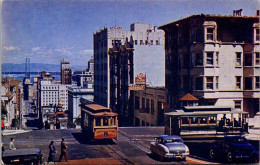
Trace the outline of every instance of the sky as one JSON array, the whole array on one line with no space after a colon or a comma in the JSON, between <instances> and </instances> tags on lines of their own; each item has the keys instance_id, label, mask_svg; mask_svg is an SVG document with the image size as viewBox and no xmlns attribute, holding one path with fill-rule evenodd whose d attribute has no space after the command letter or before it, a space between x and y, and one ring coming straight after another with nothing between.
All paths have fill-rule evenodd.
<instances>
[{"instance_id":1,"label":"sky","mask_svg":"<svg viewBox=\"0 0 260 165\"><path fill-rule=\"evenodd\" d=\"M196 14L209 14L232 15L234 10L243 9L243 15L248 16L255 16L257 8L259 10L259 0L2 0L1 16L2 18L2 63L25 63L26 58L30 58L30 63L38 63L59 64L62 59L68 59L73 66L87 66L87 62L93 55L93 34L104 27L112 27L116 25L122 27L129 32L130 24L137 22L149 24L156 26L160 26L167 23Z\"/></svg>"}]
</instances>

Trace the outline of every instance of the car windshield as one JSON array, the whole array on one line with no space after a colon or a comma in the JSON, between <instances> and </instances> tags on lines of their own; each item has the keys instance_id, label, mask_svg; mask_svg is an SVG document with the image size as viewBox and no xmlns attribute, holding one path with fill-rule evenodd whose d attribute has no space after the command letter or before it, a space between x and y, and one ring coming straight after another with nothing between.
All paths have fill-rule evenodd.
<instances>
[{"instance_id":1,"label":"car windshield","mask_svg":"<svg viewBox=\"0 0 260 165\"><path fill-rule=\"evenodd\" d=\"M165 142L163 143L171 143L178 142L182 142L182 140L180 139L168 139L163 141Z\"/></svg>"}]
</instances>

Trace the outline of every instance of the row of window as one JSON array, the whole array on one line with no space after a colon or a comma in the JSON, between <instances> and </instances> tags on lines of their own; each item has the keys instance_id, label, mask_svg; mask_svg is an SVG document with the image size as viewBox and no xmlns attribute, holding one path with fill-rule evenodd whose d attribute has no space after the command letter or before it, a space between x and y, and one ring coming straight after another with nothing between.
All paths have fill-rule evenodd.
<instances>
[{"instance_id":1,"label":"row of window","mask_svg":"<svg viewBox=\"0 0 260 165\"><path fill-rule=\"evenodd\" d=\"M145 112L150 114L153 115L155 114L155 106L156 106L154 102L154 100L145 98L143 98L140 100L140 97L136 96L135 97L135 109L138 110L142 109L142 111L146 111ZM158 100L157 105L158 111L162 110L162 105L163 103L159 101ZM141 105L140 107L140 102L141 100Z\"/></svg>"},{"instance_id":2,"label":"row of window","mask_svg":"<svg viewBox=\"0 0 260 165\"><path fill-rule=\"evenodd\" d=\"M142 40L139 40L139 45L155 45L153 44L158 45L160 45L159 40L155 40L155 42L154 44L154 40L144 40L146 41ZM134 40L134 44L137 45L138 45L138 40Z\"/></svg>"},{"instance_id":3,"label":"row of window","mask_svg":"<svg viewBox=\"0 0 260 165\"><path fill-rule=\"evenodd\" d=\"M59 87L57 86L53 86L49 87L47 86L43 86L42 89L46 90L55 89L53 90L57 89L58 91Z\"/></svg>"},{"instance_id":4,"label":"row of window","mask_svg":"<svg viewBox=\"0 0 260 165\"><path fill-rule=\"evenodd\" d=\"M244 53L244 57L243 59L242 57L242 52L236 52L235 60L236 64L236 66L242 66L242 63L244 58L244 66L260 66L260 54L259 52L251 53ZM219 64L219 52L205 52L205 60L206 66L214 66L212 65L218 66ZM195 56L195 60L191 62L192 64L192 66L204 66L203 53L192 53L191 55L192 60L193 58L194 54Z\"/></svg>"},{"instance_id":5,"label":"row of window","mask_svg":"<svg viewBox=\"0 0 260 165\"><path fill-rule=\"evenodd\" d=\"M203 28L192 28L190 32L190 41L193 42L203 42L204 40L204 32ZM205 40L208 41L215 41L216 39L216 28L214 26L210 26L205 28ZM254 37L253 35L254 41L260 41L260 32L258 28L255 28L254 31ZM182 31L179 31L178 34L178 43L182 43L184 40L184 35ZM172 33L170 33L168 37L170 41L171 40L174 38L174 37ZM247 41L249 37L247 37L246 39Z\"/></svg>"},{"instance_id":6,"label":"row of window","mask_svg":"<svg viewBox=\"0 0 260 165\"><path fill-rule=\"evenodd\" d=\"M254 77L245 77L244 80L244 90L247 90L260 89L260 77L258 76ZM210 90L217 89L215 90L219 89L219 77L217 76L215 76L215 80L213 76L206 76L205 79L205 88L208 89L212 89ZM196 85L196 90L203 90L203 77L196 77L195 80ZM242 77L240 76L236 76L236 81L235 83L236 89L242 89ZM188 81L188 79L184 79L184 81ZM188 82L184 82L184 84L188 84ZM214 85L214 81L215 83L215 88Z\"/></svg>"}]
</instances>

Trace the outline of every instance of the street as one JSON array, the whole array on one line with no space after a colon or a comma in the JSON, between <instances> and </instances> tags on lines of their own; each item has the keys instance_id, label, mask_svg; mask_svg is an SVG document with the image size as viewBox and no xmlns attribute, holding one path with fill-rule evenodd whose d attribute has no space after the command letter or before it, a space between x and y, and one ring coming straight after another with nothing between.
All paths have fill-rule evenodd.
<instances>
[{"instance_id":1,"label":"street","mask_svg":"<svg viewBox=\"0 0 260 165\"><path fill-rule=\"evenodd\" d=\"M123 127L119 129L118 139L111 142L101 141L92 141L87 138L82 134L80 129L54 130L35 130L25 133L16 134L12 135L7 135L3 136L4 147L8 149L9 141L11 137L15 137L15 145L17 149L22 148L29 148L36 147L41 149L44 157L44 162L47 161L49 149L48 148L50 141L54 141L54 144L57 150L56 159L58 159L60 152L60 147L61 137L64 137L66 143L68 147L67 151L70 160L76 160L90 158L112 158L119 161L123 164L166 164L214 164L218 162L211 162L192 157L188 157L186 161L182 161L177 159L166 160L162 161L158 158L150 155L149 145L155 136L162 134L162 127ZM196 148L190 148L191 152ZM201 147L200 149L195 150L201 151Z\"/></svg>"}]
</instances>

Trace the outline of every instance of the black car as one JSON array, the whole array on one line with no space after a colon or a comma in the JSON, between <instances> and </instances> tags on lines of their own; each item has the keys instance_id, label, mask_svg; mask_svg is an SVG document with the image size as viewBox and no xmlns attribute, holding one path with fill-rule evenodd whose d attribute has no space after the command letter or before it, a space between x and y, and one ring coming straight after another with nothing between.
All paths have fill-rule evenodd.
<instances>
[{"instance_id":1,"label":"black car","mask_svg":"<svg viewBox=\"0 0 260 165\"><path fill-rule=\"evenodd\" d=\"M41 152L42 151L38 148L23 148L25 149L7 150L5 151L2 159L5 164L32 164L39 165L43 163L43 158Z\"/></svg>"},{"instance_id":2,"label":"black car","mask_svg":"<svg viewBox=\"0 0 260 165\"><path fill-rule=\"evenodd\" d=\"M229 163L236 161L234 160L239 160L244 159L242 160L248 159L246 160L254 162L258 161L256 160L258 155L256 149L250 144L249 144L247 139L243 137L239 136L235 136L231 137L225 137L219 140L218 139L215 143L214 142L210 148L210 156L212 159L221 158L221 157L226 159Z\"/></svg>"}]
</instances>

